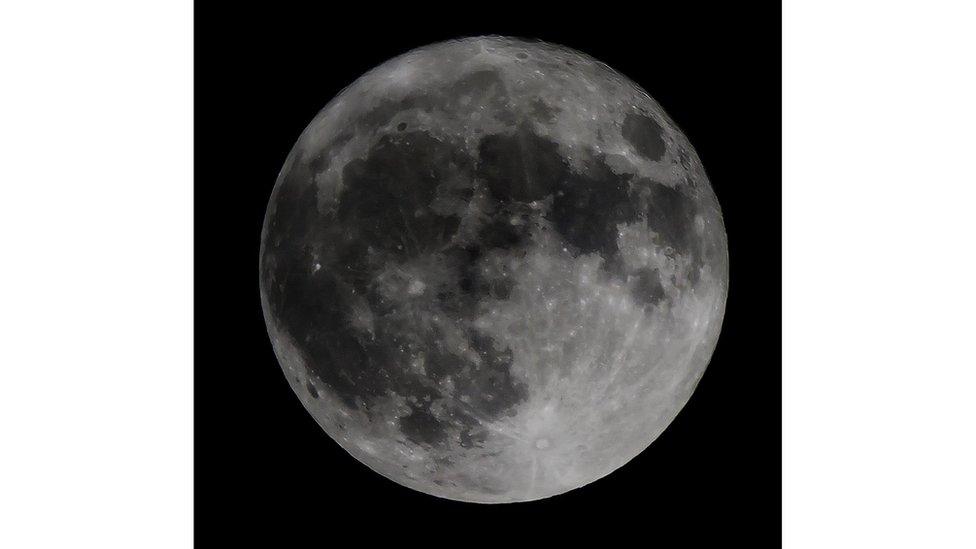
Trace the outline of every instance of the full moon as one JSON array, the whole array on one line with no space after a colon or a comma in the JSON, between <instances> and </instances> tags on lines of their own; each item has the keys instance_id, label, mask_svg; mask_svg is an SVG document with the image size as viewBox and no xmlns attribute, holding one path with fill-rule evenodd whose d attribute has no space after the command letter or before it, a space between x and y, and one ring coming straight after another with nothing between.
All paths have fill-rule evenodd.
<instances>
[{"instance_id":1,"label":"full moon","mask_svg":"<svg viewBox=\"0 0 976 549\"><path fill-rule=\"evenodd\" d=\"M261 236L260 289L266 324L276 355L295 393L325 432L360 462L401 485L442 498L481 503L518 502L548 497L580 487L613 472L651 445L688 401L710 359L719 336L728 288L727 241L720 208L695 150L658 103L633 82L588 55L560 46L500 37L479 37L434 44L392 59L359 78L325 106L308 125L286 159L271 196Z\"/></svg>"}]
</instances>

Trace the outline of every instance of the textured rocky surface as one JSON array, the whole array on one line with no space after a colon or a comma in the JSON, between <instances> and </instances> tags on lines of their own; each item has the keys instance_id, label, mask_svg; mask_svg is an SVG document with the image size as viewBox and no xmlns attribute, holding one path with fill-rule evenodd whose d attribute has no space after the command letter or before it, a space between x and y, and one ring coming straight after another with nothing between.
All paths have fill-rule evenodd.
<instances>
[{"instance_id":1,"label":"textured rocky surface","mask_svg":"<svg viewBox=\"0 0 976 549\"><path fill-rule=\"evenodd\" d=\"M284 164L269 204L262 238L260 278L265 317L277 356L297 395L326 432L361 462L398 483L434 495L466 501L503 502L536 499L564 492L606 475L641 452L664 430L692 393L709 360L719 334L727 290L727 247L720 209L693 148L660 106L636 85L590 57L555 45L491 37L435 44L395 58L361 77L326 106L307 127Z\"/></svg>"}]
</instances>

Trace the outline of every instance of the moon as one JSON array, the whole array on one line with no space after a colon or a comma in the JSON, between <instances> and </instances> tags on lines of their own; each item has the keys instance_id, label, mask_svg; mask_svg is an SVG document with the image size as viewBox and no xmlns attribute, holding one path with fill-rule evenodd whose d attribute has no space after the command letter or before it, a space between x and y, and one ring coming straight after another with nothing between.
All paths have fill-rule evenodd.
<instances>
[{"instance_id":1,"label":"moon","mask_svg":"<svg viewBox=\"0 0 976 549\"><path fill-rule=\"evenodd\" d=\"M561 46L501 37L477 37L430 45L389 60L356 80L314 117L288 155L271 196L262 230L259 275L264 316L275 353L296 395L326 433L360 462L399 484L435 496L468 502L495 503L536 500L573 490L613 472L651 445L688 401L709 362L720 332L728 288L727 239L719 205L694 148L657 102L633 82L588 55Z\"/></svg>"}]
</instances>

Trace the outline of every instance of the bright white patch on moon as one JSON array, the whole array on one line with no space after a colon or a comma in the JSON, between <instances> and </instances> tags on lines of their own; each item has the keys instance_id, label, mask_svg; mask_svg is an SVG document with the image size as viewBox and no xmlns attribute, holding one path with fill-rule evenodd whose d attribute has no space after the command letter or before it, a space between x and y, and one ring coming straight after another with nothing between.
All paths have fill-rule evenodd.
<instances>
[{"instance_id":1,"label":"bright white patch on moon","mask_svg":"<svg viewBox=\"0 0 976 549\"><path fill-rule=\"evenodd\" d=\"M586 55L559 46L487 36L437 44L394 58L361 77L326 106L306 128L285 163L270 200L262 236L261 293L267 326L278 358L297 395L325 431L359 461L398 483L435 496L474 502L516 502L547 497L582 486L614 471L650 445L689 399L715 348L724 312L728 277L726 236L719 206L693 147L660 107L634 83Z\"/></svg>"}]
</instances>

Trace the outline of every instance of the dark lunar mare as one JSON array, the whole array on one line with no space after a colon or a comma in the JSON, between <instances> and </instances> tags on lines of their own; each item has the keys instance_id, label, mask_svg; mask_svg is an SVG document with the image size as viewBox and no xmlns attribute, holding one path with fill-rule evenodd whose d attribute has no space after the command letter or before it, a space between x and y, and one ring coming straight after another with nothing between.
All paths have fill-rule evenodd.
<instances>
[{"instance_id":1,"label":"dark lunar mare","mask_svg":"<svg viewBox=\"0 0 976 549\"><path fill-rule=\"evenodd\" d=\"M343 190L334 207L321 212L314 177L329 167L331 156L324 150L296 151L294 160L286 167L269 211L261 271L272 318L295 343L311 373L348 407L370 415L377 400L398 395L406 399L411 411L399 419L399 430L412 442L434 446L446 444L454 421L461 446L476 447L485 439L481 423L504 417L528 398L528 388L511 375L512 351L472 327L463 329L463 336L479 358L473 360L444 347L441 329L429 320L434 315L463 326L477 315L478 307L489 299L506 300L513 290L512 278L485 272L483 261L493 253L515 254L531 244L540 219L548 221L574 254L600 254L605 274L621 280L634 276L633 297L648 307L666 299L659 273L651 268L628 273L617 250L617 224L644 222L675 252L691 257L694 275L706 259L692 227L698 209L694 198L657 182L612 172L601 154L585 149L584 169L575 172L559 152L557 142L533 132L533 121L552 117L552 110L538 105L527 118L513 119L501 102L494 113L511 131L481 137L475 159L460 145L398 123L395 132L380 136L365 155L342 166ZM442 103L421 95L382 104L361 119L361 124L374 127L394 122L403 110L420 108L454 113L457 90L444 94ZM623 136L650 159L663 153L662 129L649 117L627 116ZM447 274L431 291L413 296L397 269L416 263L447 265ZM477 193L486 197L489 206L473 240L458 239L463 207L448 212L436 202L468 204ZM496 73L487 71L471 74L454 87L495 97L502 89ZM372 326L356 326L356 308L366 307ZM423 355L425 367L419 372L410 361ZM447 406L447 413L435 414L432 406ZM319 398L318 390L308 383L310 397ZM331 145L340 148L346 136ZM444 389L448 377L454 389Z\"/></svg>"}]
</instances>

